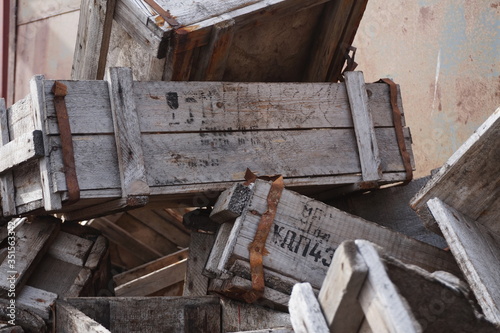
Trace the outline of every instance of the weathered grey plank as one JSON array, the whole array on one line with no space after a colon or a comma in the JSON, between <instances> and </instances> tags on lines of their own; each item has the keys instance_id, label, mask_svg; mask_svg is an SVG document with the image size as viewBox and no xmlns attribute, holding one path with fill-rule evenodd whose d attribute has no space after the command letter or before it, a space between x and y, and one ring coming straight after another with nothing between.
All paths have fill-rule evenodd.
<instances>
[{"instance_id":1,"label":"weathered grey plank","mask_svg":"<svg viewBox=\"0 0 500 333\"><path fill-rule=\"evenodd\" d=\"M298 280L310 282L313 287L320 288L336 248L345 240L354 239L366 239L386 248L388 253L405 262L417 265L431 271L446 270L457 274L461 274L450 253L410 238L332 207L285 189L282 194L272 230L265 245L270 254L264 257L264 267L271 269L283 275L292 277ZM253 188L253 192L242 215L236 219L217 265L219 272L229 268L234 259L248 260L248 245L253 240L260 218L267 208L267 195L271 184L257 179Z\"/></svg>"},{"instance_id":2,"label":"weathered grey plank","mask_svg":"<svg viewBox=\"0 0 500 333\"><path fill-rule=\"evenodd\" d=\"M451 250L471 287L487 319L497 324L500 324L500 291L496 287L500 282L500 278L498 274L498 264L500 261L500 236L495 232L464 215L459 211L447 205L438 198L429 200L428 205L449 245Z\"/></svg>"},{"instance_id":3,"label":"weathered grey plank","mask_svg":"<svg viewBox=\"0 0 500 333\"><path fill-rule=\"evenodd\" d=\"M96 240L94 242L91 249L89 254L85 262L84 267L88 268L93 271L94 270L98 267L100 263L108 248L108 242L106 238L102 236L98 236Z\"/></svg>"},{"instance_id":4,"label":"weathered grey plank","mask_svg":"<svg viewBox=\"0 0 500 333\"><path fill-rule=\"evenodd\" d=\"M44 149L42 136L42 132L38 130L21 136L0 147L0 153L2 157L0 164L0 173L8 171L21 164L30 160L44 156Z\"/></svg>"},{"instance_id":5,"label":"weathered grey plank","mask_svg":"<svg viewBox=\"0 0 500 333\"><path fill-rule=\"evenodd\" d=\"M306 282L297 284L294 286L291 294L289 306L290 317L294 332L301 333L328 333L330 331L323 315L323 313L310 284Z\"/></svg>"},{"instance_id":6,"label":"weathered grey plank","mask_svg":"<svg viewBox=\"0 0 500 333\"><path fill-rule=\"evenodd\" d=\"M500 215L500 188L498 184L500 172L500 163L497 162L500 149L500 108L498 108L452 156L411 201L411 206L418 211L427 209L425 205L432 197L437 197L446 204L458 210L464 215L496 232L500 232L500 226L498 222ZM425 221L427 227L437 231L434 220Z\"/></svg>"},{"instance_id":7,"label":"weathered grey plank","mask_svg":"<svg viewBox=\"0 0 500 333\"><path fill-rule=\"evenodd\" d=\"M16 210L14 193L15 193L13 180L13 176L12 171L7 171L2 175L0 177L0 191L2 207L2 211L4 216L12 216L16 214ZM0 98L0 130L1 146L6 145L10 140L7 111L5 104L5 100L2 98Z\"/></svg>"},{"instance_id":8,"label":"weathered grey plank","mask_svg":"<svg viewBox=\"0 0 500 333\"><path fill-rule=\"evenodd\" d=\"M359 72L345 72L344 75L353 121L363 178L364 181L376 181L380 179L381 175L381 163L379 155L379 151L370 108L368 102L368 96L366 90L363 73Z\"/></svg>"},{"instance_id":9,"label":"weathered grey plank","mask_svg":"<svg viewBox=\"0 0 500 333\"><path fill-rule=\"evenodd\" d=\"M207 260L210 254L210 250L212 249L216 236L212 234L195 232L191 232L191 239L189 247L189 255L187 265L185 284L183 292L183 296L200 296L207 295L209 280L207 277L202 274Z\"/></svg>"},{"instance_id":10,"label":"weathered grey plank","mask_svg":"<svg viewBox=\"0 0 500 333\"><path fill-rule=\"evenodd\" d=\"M359 303L357 297L365 282L368 270L363 258L357 251L357 246L352 242L344 242L336 249L331 265L323 282L318 296L318 300L330 331L334 332L357 333L362 323L365 316Z\"/></svg>"},{"instance_id":11,"label":"weathered grey plank","mask_svg":"<svg viewBox=\"0 0 500 333\"><path fill-rule=\"evenodd\" d=\"M48 321L50 318L55 301L59 295L39 289L26 285L18 294L16 298L17 305L21 308L25 309L39 316L45 320Z\"/></svg>"},{"instance_id":12,"label":"weathered grey plank","mask_svg":"<svg viewBox=\"0 0 500 333\"><path fill-rule=\"evenodd\" d=\"M107 333L111 332L99 323L90 318L82 312L67 303L63 301L56 301L56 316L55 323L57 332L66 333L85 333L90 332L103 333Z\"/></svg>"},{"instance_id":13,"label":"weathered grey plank","mask_svg":"<svg viewBox=\"0 0 500 333\"><path fill-rule=\"evenodd\" d=\"M105 72L106 59L109 47L109 43L116 0L105 0L93 1L85 0L81 2L79 23L71 76L76 80L102 80L104 76Z\"/></svg>"},{"instance_id":14,"label":"weathered grey plank","mask_svg":"<svg viewBox=\"0 0 500 333\"><path fill-rule=\"evenodd\" d=\"M0 298L0 317L6 321L13 320L15 324L22 327L25 331L17 331L20 332L46 332L48 328L44 320L39 316L29 311L14 307L16 306L12 304L9 299ZM14 314L12 314L12 308L16 308ZM4 333L11 333L10 330Z\"/></svg>"},{"instance_id":15,"label":"weathered grey plank","mask_svg":"<svg viewBox=\"0 0 500 333\"><path fill-rule=\"evenodd\" d=\"M25 223L15 231L16 243L15 241L15 261L5 260L0 264L0 295L6 295L11 289L11 284L15 285L15 290L20 290L34 271L48 249L58 234L60 227L59 221L54 221L55 219L47 217L48 218L40 218L32 223ZM14 246L9 242L9 247ZM14 280L8 278L14 276Z\"/></svg>"},{"instance_id":16,"label":"weathered grey plank","mask_svg":"<svg viewBox=\"0 0 500 333\"><path fill-rule=\"evenodd\" d=\"M118 164L120 172L120 176L122 192L122 197L127 198L137 196L144 196L150 193L146 178L146 174L144 164L144 158L137 112L133 98L133 86L131 70L124 68L111 68L107 71L115 136L116 145L118 154Z\"/></svg>"},{"instance_id":17,"label":"weathered grey plank","mask_svg":"<svg viewBox=\"0 0 500 333\"><path fill-rule=\"evenodd\" d=\"M93 244L93 242L84 238L80 237L64 232L59 232L57 237L50 247L47 253L53 257L60 260L77 265L83 266L91 248Z\"/></svg>"}]
</instances>

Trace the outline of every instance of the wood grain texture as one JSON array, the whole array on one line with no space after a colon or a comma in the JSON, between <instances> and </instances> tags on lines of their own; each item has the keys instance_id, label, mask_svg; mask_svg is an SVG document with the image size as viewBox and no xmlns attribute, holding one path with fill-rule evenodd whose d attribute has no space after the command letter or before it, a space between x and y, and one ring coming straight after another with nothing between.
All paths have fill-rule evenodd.
<instances>
[{"instance_id":1,"label":"wood grain texture","mask_svg":"<svg viewBox=\"0 0 500 333\"><path fill-rule=\"evenodd\" d=\"M500 108L498 108L448 160L443 166L415 196L411 202L411 207L418 211L425 210L427 201L434 197L438 198L446 204L458 210L464 215L496 232L500 232L500 226L498 222L500 215L500 189L498 185L500 172L500 165L497 161L500 148ZM426 226L435 229L435 221L425 220Z\"/></svg>"},{"instance_id":2,"label":"wood grain texture","mask_svg":"<svg viewBox=\"0 0 500 333\"><path fill-rule=\"evenodd\" d=\"M95 240L85 261L84 267L88 268L93 271L100 265L103 257L107 252L108 248L108 240L102 236L98 236L96 240Z\"/></svg>"},{"instance_id":3,"label":"wood grain texture","mask_svg":"<svg viewBox=\"0 0 500 333\"><path fill-rule=\"evenodd\" d=\"M82 312L72 306L68 304L63 301L56 301L56 316L55 323L57 332L66 333L82 333L87 332L108 333L111 332L99 323L90 318Z\"/></svg>"},{"instance_id":4,"label":"wood grain texture","mask_svg":"<svg viewBox=\"0 0 500 333\"><path fill-rule=\"evenodd\" d=\"M132 74L130 69L122 68L112 68L108 70L108 80L116 144L117 148L122 192L122 197L139 196L149 195L149 187L147 184L144 161L138 117L133 96L133 89Z\"/></svg>"},{"instance_id":5,"label":"wood grain texture","mask_svg":"<svg viewBox=\"0 0 500 333\"><path fill-rule=\"evenodd\" d=\"M116 0L107 0L91 1L83 0L81 3L77 39L75 47L71 77L76 80L103 80L105 72L106 59L109 48L109 44Z\"/></svg>"},{"instance_id":6,"label":"wood grain texture","mask_svg":"<svg viewBox=\"0 0 500 333\"><path fill-rule=\"evenodd\" d=\"M364 181L376 181L380 179L381 175L381 163L379 155L379 150L375 134L373 122L370 109L368 102L368 97L366 90L363 73L359 72L345 72L344 75L354 127L361 166L363 178Z\"/></svg>"},{"instance_id":7,"label":"wood grain texture","mask_svg":"<svg viewBox=\"0 0 500 333\"><path fill-rule=\"evenodd\" d=\"M76 265L83 266L93 244L93 242L84 238L80 237L64 232L60 232L57 237L48 250L48 254L57 259L59 259L65 262L71 263Z\"/></svg>"},{"instance_id":8,"label":"wood grain texture","mask_svg":"<svg viewBox=\"0 0 500 333\"><path fill-rule=\"evenodd\" d=\"M289 305L290 317L294 332L301 333L326 333L330 332L322 311L310 284L306 282L297 284L294 286L291 294Z\"/></svg>"},{"instance_id":9,"label":"wood grain texture","mask_svg":"<svg viewBox=\"0 0 500 333\"><path fill-rule=\"evenodd\" d=\"M34 131L19 137L0 147L0 154L2 155L2 159L0 163L0 174L10 170L19 165L32 159L35 159L44 156L44 151L43 140L41 131Z\"/></svg>"},{"instance_id":10,"label":"wood grain texture","mask_svg":"<svg viewBox=\"0 0 500 333\"><path fill-rule=\"evenodd\" d=\"M49 218L41 218L33 224L25 223L15 232L16 236L15 249L15 263L9 262L9 260L4 260L0 266L0 295L6 295L10 289L11 284L14 284L16 290L20 290L30 277L30 275L34 272L50 246L56 238L60 228L60 223ZM14 281L8 277L15 277Z\"/></svg>"},{"instance_id":11,"label":"wood grain texture","mask_svg":"<svg viewBox=\"0 0 500 333\"><path fill-rule=\"evenodd\" d=\"M357 297L365 282L366 277L368 273L368 268L362 256L357 252L357 248L354 242L344 242L336 249L331 265L323 282L318 296L318 300L330 331L333 332L357 333L362 323L365 316L359 303Z\"/></svg>"},{"instance_id":12,"label":"wood grain texture","mask_svg":"<svg viewBox=\"0 0 500 333\"><path fill-rule=\"evenodd\" d=\"M18 0L18 13L17 24L20 25L39 20L66 13L72 11L77 11L80 7L80 1L76 0L57 0L49 2L41 0Z\"/></svg>"},{"instance_id":13,"label":"wood grain texture","mask_svg":"<svg viewBox=\"0 0 500 333\"><path fill-rule=\"evenodd\" d=\"M212 234L193 232L191 234L191 240L189 246L189 257L188 257L186 274L185 285L183 293L184 296L202 296L207 295L207 292L210 279L202 274L207 260L208 260L209 255L215 241L216 236Z\"/></svg>"},{"instance_id":14,"label":"wood grain texture","mask_svg":"<svg viewBox=\"0 0 500 333\"><path fill-rule=\"evenodd\" d=\"M2 209L3 216L11 216L15 215L17 211L15 203L13 176L12 171L7 171L2 175L0 175L0 193L1 197ZM0 131L1 145L3 146L10 142L10 138L8 125L8 121L7 110L5 104L5 100L2 98L0 98Z\"/></svg>"},{"instance_id":15,"label":"wood grain texture","mask_svg":"<svg viewBox=\"0 0 500 333\"><path fill-rule=\"evenodd\" d=\"M49 320L52 312L52 308L55 304L55 302L59 295L39 289L26 285L22 289L17 296L16 300L19 307L27 310L39 316L45 320Z\"/></svg>"},{"instance_id":16,"label":"wood grain texture","mask_svg":"<svg viewBox=\"0 0 500 333\"><path fill-rule=\"evenodd\" d=\"M428 206L430 209L449 245L451 250L471 287L487 319L499 325L500 321L500 291L495 286L499 283L498 268L497 264L500 259L500 236L495 232L464 215L459 211L447 205L438 198L434 198L428 201Z\"/></svg>"}]
</instances>

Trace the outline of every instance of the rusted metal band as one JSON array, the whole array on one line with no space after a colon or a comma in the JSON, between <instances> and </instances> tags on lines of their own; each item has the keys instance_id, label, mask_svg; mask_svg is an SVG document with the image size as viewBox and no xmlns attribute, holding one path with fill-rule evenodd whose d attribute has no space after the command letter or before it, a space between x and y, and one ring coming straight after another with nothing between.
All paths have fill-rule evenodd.
<instances>
[{"instance_id":1,"label":"rusted metal band","mask_svg":"<svg viewBox=\"0 0 500 333\"><path fill-rule=\"evenodd\" d=\"M55 95L54 102L60 136L62 149L63 162L68 194L68 199L66 202L67 205L74 203L80 199L80 190L77 177L75 164L73 143L70 125L65 101L65 97L67 93L67 86L60 82L56 81L55 82L52 88L52 93Z\"/></svg>"},{"instance_id":2,"label":"rusted metal band","mask_svg":"<svg viewBox=\"0 0 500 333\"><path fill-rule=\"evenodd\" d=\"M242 295L243 299L248 303L252 303L261 298L264 292L265 286L263 264L263 257L269 253L265 248L265 244L275 218L279 201L281 197L284 186L283 178L280 174L279 176L271 177L272 182L270 190L267 197L267 211L262 215L255 235L253 241L249 246L249 254L252 286L252 290L248 291ZM247 182L251 182L251 178L247 178ZM254 175L253 180L254 182L257 177ZM249 176L248 170L246 176Z\"/></svg>"},{"instance_id":3,"label":"rusted metal band","mask_svg":"<svg viewBox=\"0 0 500 333\"><path fill-rule=\"evenodd\" d=\"M404 136L401 111L398 106L397 99L397 86L391 79L387 78L383 78L378 82L382 82L388 84L390 88L390 100L393 113L393 122L396 134L397 141L400 152L405 170L406 174L405 183L407 183L411 181L413 177L413 169L411 163L410 155L407 150Z\"/></svg>"}]
</instances>

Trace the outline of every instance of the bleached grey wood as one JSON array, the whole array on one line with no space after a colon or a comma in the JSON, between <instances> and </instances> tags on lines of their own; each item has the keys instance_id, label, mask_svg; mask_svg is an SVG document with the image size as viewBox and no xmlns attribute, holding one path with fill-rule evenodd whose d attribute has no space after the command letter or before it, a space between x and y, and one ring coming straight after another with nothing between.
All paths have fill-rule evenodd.
<instances>
[{"instance_id":1,"label":"bleached grey wood","mask_svg":"<svg viewBox=\"0 0 500 333\"><path fill-rule=\"evenodd\" d=\"M330 331L328 327L319 304L310 284L306 282L307 283L302 283L296 284L293 288L290 299L289 306L290 318L295 333L329 333Z\"/></svg>"},{"instance_id":2,"label":"bleached grey wood","mask_svg":"<svg viewBox=\"0 0 500 333\"><path fill-rule=\"evenodd\" d=\"M222 271L219 270L219 265L222 256L227 246L227 243L230 237L230 233L232 232L234 224L233 222L222 223L218 230L216 238L211 250L205 266L204 272L203 274L211 278L221 277Z\"/></svg>"},{"instance_id":3,"label":"bleached grey wood","mask_svg":"<svg viewBox=\"0 0 500 333\"><path fill-rule=\"evenodd\" d=\"M7 144L0 147L0 154L2 157L0 164L0 173L6 172L27 161L44 156L44 149L42 135L41 131L37 130L30 133L27 133L11 141Z\"/></svg>"},{"instance_id":4,"label":"bleached grey wood","mask_svg":"<svg viewBox=\"0 0 500 333\"><path fill-rule=\"evenodd\" d=\"M272 328L260 330L243 331L235 332L230 332L233 333L294 333L293 328L289 327L283 327L279 328Z\"/></svg>"},{"instance_id":5,"label":"bleached grey wood","mask_svg":"<svg viewBox=\"0 0 500 333\"><path fill-rule=\"evenodd\" d=\"M368 274L363 287L358 297L361 307L371 328L376 332L423 332L422 328L414 316L405 299L399 293L396 287L392 282L387 274L386 270L377 252L370 242L356 239L355 243L368 269Z\"/></svg>"},{"instance_id":6,"label":"bleached grey wood","mask_svg":"<svg viewBox=\"0 0 500 333\"><path fill-rule=\"evenodd\" d=\"M12 171L7 171L2 175L0 175L0 191L2 206L2 211L4 216L11 216L16 215L17 212L15 203L15 199L14 195L15 191L13 180L13 176ZM1 145L3 146L10 142L10 138L8 125L8 121L7 110L5 104L5 100L2 98L0 98L0 131Z\"/></svg>"},{"instance_id":7,"label":"bleached grey wood","mask_svg":"<svg viewBox=\"0 0 500 333\"><path fill-rule=\"evenodd\" d=\"M446 204L458 210L464 215L496 232L500 232L500 226L498 222L500 217L500 187L498 183L500 175L500 163L497 162L500 149L500 108L498 108L466 141L448 160L443 166L419 192L415 195L410 204L417 212L427 209L425 205L432 197L437 197ZM425 220L426 226L439 232L434 220Z\"/></svg>"},{"instance_id":8,"label":"bleached grey wood","mask_svg":"<svg viewBox=\"0 0 500 333\"><path fill-rule=\"evenodd\" d=\"M355 239L367 239L385 248L389 254L405 262L420 266L431 271L444 270L459 274L459 270L451 254L427 244L420 242L358 217L351 215L318 201L285 189L282 194L272 229L265 245L269 255L264 257L264 267L298 280L310 282L313 287L320 288L329 266L335 250L344 240ZM267 197L271 184L257 179L252 190L253 192L242 215L237 218L231 230L227 231L230 236L220 245L224 249L218 260L216 271L223 271L229 268L232 261L237 259L248 260L248 246L253 240L261 216L267 209Z\"/></svg>"},{"instance_id":9,"label":"bleached grey wood","mask_svg":"<svg viewBox=\"0 0 500 333\"><path fill-rule=\"evenodd\" d=\"M96 240L94 242L91 249L89 254L85 262L84 267L88 268L93 271L94 270L98 267L101 262L101 260L105 254L107 250L108 246L108 242L106 238L102 236L98 236Z\"/></svg>"},{"instance_id":10,"label":"bleached grey wood","mask_svg":"<svg viewBox=\"0 0 500 333\"><path fill-rule=\"evenodd\" d=\"M210 279L202 274L207 260L216 238L214 234L191 232L191 240L189 246L189 255L187 263L185 282L183 292L183 296L202 296L207 295L209 280Z\"/></svg>"},{"instance_id":11,"label":"bleached grey wood","mask_svg":"<svg viewBox=\"0 0 500 333\"><path fill-rule=\"evenodd\" d=\"M45 156L39 159L39 170L44 208L48 211L53 211L62 208L62 204L60 195L54 191L52 175L52 171L50 167L51 163L51 146L44 144L44 154ZM43 75L37 75L30 80L30 93L32 101L34 125L35 129L43 131L42 132L43 143L48 142L48 136L47 129L45 125L45 120L47 116L45 100L45 83Z\"/></svg>"},{"instance_id":12,"label":"bleached grey wood","mask_svg":"<svg viewBox=\"0 0 500 333\"><path fill-rule=\"evenodd\" d=\"M51 318L50 317L55 301L58 297L58 295L54 293L49 292L26 285L22 289L18 294L16 298L16 303L19 307L27 310L39 316L47 321Z\"/></svg>"},{"instance_id":13,"label":"bleached grey wood","mask_svg":"<svg viewBox=\"0 0 500 333\"><path fill-rule=\"evenodd\" d=\"M64 232L60 232L57 237L48 250L48 254L52 255L55 258L70 263L81 266L83 266L91 248L93 244L93 242L84 238Z\"/></svg>"},{"instance_id":14,"label":"bleached grey wood","mask_svg":"<svg viewBox=\"0 0 500 333\"><path fill-rule=\"evenodd\" d=\"M107 56L116 0L100 0L96 1L88 0L82 0L80 10L80 15L71 76L76 80L102 80L105 73L106 58Z\"/></svg>"},{"instance_id":15,"label":"bleached grey wood","mask_svg":"<svg viewBox=\"0 0 500 333\"><path fill-rule=\"evenodd\" d=\"M323 282L318 296L318 300L326 320L328 327L331 332L357 333L362 323L365 316L359 303L357 297L365 282L366 277L368 273L368 268L362 256L358 253L356 245L352 242L344 242L336 249L331 265Z\"/></svg>"},{"instance_id":16,"label":"bleached grey wood","mask_svg":"<svg viewBox=\"0 0 500 333\"><path fill-rule=\"evenodd\" d=\"M471 287L487 319L497 324L500 324L500 290L496 287L500 282L500 278L498 273L500 258L500 236L495 232L462 214L461 212L449 206L438 198L432 198L427 204L431 211L449 245L451 250Z\"/></svg>"},{"instance_id":17,"label":"bleached grey wood","mask_svg":"<svg viewBox=\"0 0 500 333\"><path fill-rule=\"evenodd\" d=\"M15 323L20 326L14 326L17 327L21 326L25 331L23 332L43 332L47 331L47 325L43 319L39 316L28 311L23 309L17 308L15 314L16 316ZM0 298L0 317L10 320L11 319L7 316L11 313L8 307L12 305L11 304L9 299ZM12 333L9 328L6 332L1 333ZM24 331L19 331L17 332L21 333Z\"/></svg>"},{"instance_id":18,"label":"bleached grey wood","mask_svg":"<svg viewBox=\"0 0 500 333\"><path fill-rule=\"evenodd\" d=\"M344 75L347 92L356 135L357 145L361 164L363 179L365 181L375 181L381 179L381 163L379 155L379 151L369 104L363 74L362 72L345 72Z\"/></svg>"},{"instance_id":19,"label":"bleached grey wood","mask_svg":"<svg viewBox=\"0 0 500 333\"><path fill-rule=\"evenodd\" d=\"M251 193L250 187L237 183L230 188L223 192L221 194L218 198L216 203L213 208L210 214L210 219L216 222L221 224L226 222L230 222L234 221L237 217L241 215L248 199Z\"/></svg>"},{"instance_id":20,"label":"bleached grey wood","mask_svg":"<svg viewBox=\"0 0 500 333\"><path fill-rule=\"evenodd\" d=\"M103 333L110 333L110 331L103 326L97 322L90 318L82 312L67 303L63 301L56 301L56 316L55 323L57 332L66 333L86 333L90 332Z\"/></svg>"},{"instance_id":21,"label":"bleached grey wood","mask_svg":"<svg viewBox=\"0 0 500 333\"><path fill-rule=\"evenodd\" d=\"M141 135L136 108L133 97L133 86L131 70L126 68L110 68L108 71L108 80L116 143L118 155L118 161L120 172L120 178L122 185L122 197L127 198L133 196L144 196L150 193L146 178L146 173L144 165L144 157L141 139Z\"/></svg>"}]
</instances>

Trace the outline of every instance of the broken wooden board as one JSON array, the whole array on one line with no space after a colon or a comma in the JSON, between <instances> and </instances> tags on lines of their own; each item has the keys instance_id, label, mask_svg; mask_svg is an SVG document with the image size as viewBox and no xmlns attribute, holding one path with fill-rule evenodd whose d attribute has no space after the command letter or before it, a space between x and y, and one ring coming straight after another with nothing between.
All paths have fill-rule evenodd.
<instances>
[{"instance_id":1,"label":"broken wooden board","mask_svg":"<svg viewBox=\"0 0 500 333\"><path fill-rule=\"evenodd\" d=\"M93 2L86 1L82 4L73 68L73 79L100 79L98 73L108 57L108 66L118 66L123 58L136 71L138 80L205 81L223 80L227 81L308 82L337 81L343 69L347 54L368 1L288 0L259 1L235 0L220 2L215 0L205 1L116 0L104 2ZM117 58L113 42L123 29L135 43L129 43Z\"/></svg>"},{"instance_id":2,"label":"broken wooden board","mask_svg":"<svg viewBox=\"0 0 500 333\"><path fill-rule=\"evenodd\" d=\"M58 295L44 290L39 289L26 285L16 297L17 306L39 316L47 322L48 322L51 317L52 310Z\"/></svg>"},{"instance_id":3,"label":"broken wooden board","mask_svg":"<svg viewBox=\"0 0 500 333\"><path fill-rule=\"evenodd\" d=\"M358 240L343 242L334 256L334 264L330 268L320 291L319 301L330 331L353 332L474 332L497 332L498 328L477 312L468 296L467 285L451 274L443 272L430 273L420 268L405 264L387 255L383 249L367 241Z\"/></svg>"},{"instance_id":4,"label":"broken wooden board","mask_svg":"<svg viewBox=\"0 0 500 333\"><path fill-rule=\"evenodd\" d=\"M407 263L416 265L432 271L443 270L459 275L460 271L451 254L433 246L420 242L358 217L351 215L318 201L285 189L282 194L272 228L265 245L268 255L263 258L264 268L283 276L310 283L315 288L320 288L336 249L345 240L366 239L384 247L389 254ZM242 184L235 185L223 196L224 200L215 205L211 217L218 222L226 222L218 219L218 215L228 216L225 211L233 211L234 215L241 215L227 228L221 228L219 234L223 241L216 241L206 268L208 272L217 273L231 272L233 263L237 260L248 261L249 255L248 245L253 241L261 216L267 209L267 198L271 183L258 179L250 187L250 195L241 190ZM239 202L241 192L246 205L231 206L230 202ZM231 197L231 191L236 198L226 199ZM235 207L241 210L235 212Z\"/></svg>"},{"instance_id":5,"label":"broken wooden board","mask_svg":"<svg viewBox=\"0 0 500 333\"><path fill-rule=\"evenodd\" d=\"M421 190L416 194L411 203L413 209L419 212L424 211L423 216L429 216L424 213L427 209L426 204L430 199L437 197L446 204L458 210L464 215L496 232L500 232L500 188L498 184L500 180L500 163L497 162L500 149L500 108L498 108L448 160L443 166ZM435 220L427 218L423 221L429 229L439 233Z\"/></svg>"},{"instance_id":6,"label":"broken wooden board","mask_svg":"<svg viewBox=\"0 0 500 333\"><path fill-rule=\"evenodd\" d=\"M293 288L290 299L289 308L292 325L295 332L300 333L314 332L317 333L328 333L330 332L320 306L310 284L308 282L296 284Z\"/></svg>"},{"instance_id":7,"label":"broken wooden board","mask_svg":"<svg viewBox=\"0 0 500 333\"><path fill-rule=\"evenodd\" d=\"M218 297L210 296L198 297L131 297L67 298L67 302L110 331L115 333L124 332L204 332L209 333L221 331L221 305Z\"/></svg>"},{"instance_id":8,"label":"broken wooden board","mask_svg":"<svg viewBox=\"0 0 500 333\"><path fill-rule=\"evenodd\" d=\"M211 249L213 246L215 239L215 235L206 233L192 232L191 235L191 240L189 250L189 257L188 257L183 296L202 296L207 294L210 279L202 274Z\"/></svg>"},{"instance_id":9,"label":"broken wooden board","mask_svg":"<svg viewBox=\"0 0 500 333\"><path fill-rule=\"evenodd\" d=\"M426 203L437 222L444 236L450 245L450 250L457 259L458 264L462 270L473 292L487 319L497 324L500 324L500 291L496 287L500 282L500 278L498 274L500 258L500 234L479 223L464 215L460 211L449 206L443 202L438 198L433 198Z\"/></svg>"},{"instance_id":10,"label":"broken wooden board","mask_svg":"<svg viewBox=\"0 0 500 333\"><path fill-rule=\"evenodd\" d=\"M104 333L109 333L110 331L100 324L92 319L76 308L67 303L63 301L58 301L56 305L56 316L54 325L57 332L66 333L85 333L89 332Z\"/></svg>"},{"instance_id":11,"label":"broken wooden board","mask_svg":"<svg viewBox=\"0 0 500 333\"><path fill-rule=\"evenodd\" d=\"M45 129L44 145L47 153L42 162L48 165L42 172L54 182L43 187L33 162L26 162L14 169L14 182L16 190L16 205L18 213L27 214L38 208L61 211L67 220L79 220L144 205L150 200L191 205L200 197L209 197L207 205L214 201L215 196L206 194L219 192L231 186L235 181L242 180L247 167L259 174L283 173L287 186L305 189L320 185L332 187L360 182L364 179L347 91L344 83L243 83L207 82L133 82L130 69L110 69L110 82L98 81L57 81L67 86L68 90L65 100L69 114L80 200L72 205L64 205L68 192L63 164L58 124L55 120L54 95L50 92L54 82L37 77L33 84L40 98L15 105L16 115L10 112L9 130L13 139L35 126L30 122L34 111ZM377 184L397 182L405 179L405 169L395 135L388 86L383 83L365 84L375 137L378 143L382 175ZM124 102L127 116L119 117L123 112L114 110ZM127 99L120 102L116 91L118 85ZM409 131L405 128L407 148L411 146ZM62 198L62 207L57 206L57 196ZM127 158L122 152L132 152L133 157ZM298 155L289 151L301 151Z\"/></svg>"}]
</instances>

